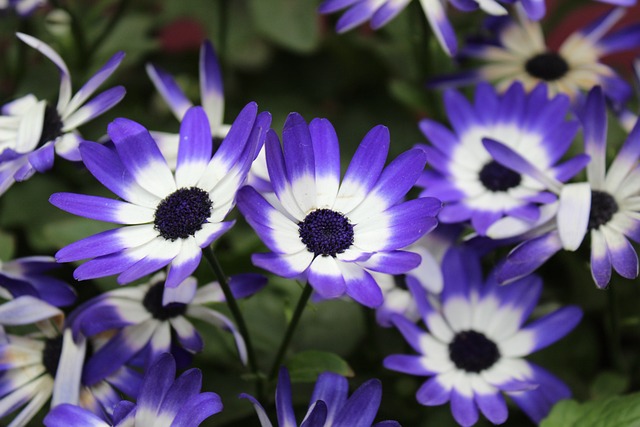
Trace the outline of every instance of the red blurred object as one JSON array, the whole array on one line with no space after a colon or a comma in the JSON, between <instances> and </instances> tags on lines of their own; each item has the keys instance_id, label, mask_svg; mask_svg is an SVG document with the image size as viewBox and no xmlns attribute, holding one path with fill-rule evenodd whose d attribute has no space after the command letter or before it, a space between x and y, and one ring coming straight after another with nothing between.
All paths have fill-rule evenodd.
<instances>
[{"instance_id":1,"label":"red blurred object","mask_svg":"<svg viewBox=\"0 0 640 427\"><path fill-rule=\"evenodd\" d=\"M572 33L586 26L608 11L612 9L613 6L603 3L591 1L583 0L584 5L576 9L566 16L557 27L550 30L547 38L548 44L551 48L555 49ZM635 58L640 56L640 44L636 49L607 56L603 58L602 62L621 70L623 75L630 75L632 71L631 66L632 62ZM623 27L635 24L640 24L640 2L634 6L629 8L623 18L607 33L610 34ZM562 0L547 0L548 8L547 15L554 13L555 6Z\"/></svg>"},{"instance_id":2,"label":"red blurred object","mask_svg":"<svg viewBox=\"0 0 640 427\"><path fill-rule=\"evenodd\" d=\"M177 53L199 49L202 42L206 37L206 33L200 22L192 18L179 18L162 28L159 33L159 38L162 50L169 53Z\"/></svg>"}]
</instances>

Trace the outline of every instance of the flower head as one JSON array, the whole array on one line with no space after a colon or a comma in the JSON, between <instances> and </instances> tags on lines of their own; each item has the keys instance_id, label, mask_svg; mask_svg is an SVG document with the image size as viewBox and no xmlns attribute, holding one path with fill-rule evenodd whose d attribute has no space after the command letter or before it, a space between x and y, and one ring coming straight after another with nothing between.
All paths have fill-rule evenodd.
<instances>
[{"instance_id":1,"label":"flower head","mask_svg":"<svg viewBox=\"0 0 640 427\"><path fill-rule=\"evenodd\" d=\"M165 273L157 273L149 282L142 285L109 291L85 303L73 313L69 321L76 336L94 337L106 331L113 331L114 335L101 346L88 361L84 378L85 384L94 384L121 368L135 357L142 356L147 367L153 364L161 354L171 351L176 344L191 353L201 352L204 345L201 336L189 320L193 318L230 332L234 335L240 357L244 364L247 358L245 343L231 320L219 312L208 307L208 304L225 301L222 291L217 281L197 288L197 280L191 276L176 288L164 288ZM229 283L236 298L243 298L253 294L267 283L265 277L253 274L232 276Z\"/></svg>"},{"instance_id":2,"label":"flower head","mask_svg":"<svg viewBox=\"0 0 640 427\"><path fill-rule=\"evenodd\" d=\"M553 343L567 334L578 324L582 314L580 308L573 306L562 308L525 325L540 296L542 282L538 277L530 276L506 286L499 286L493 274L483 281L479 258L469 251L455 248L447 252L443 261L444 290L437 302L425 298L417 300L427 332L401 316L394 317L392 321L418 355L390 355L383 363L389 369L409 374L429 377L417 391L416 398L422 405L433 406L450 402L453 416L460 425L469 426L476 423L480 412L495 424L501 424L508 418L507 407L503 394L507 395L526 412L535 423L543 419L555 402L569 396L570 391L561 381L542 368L524 359L524 357Z\"/></svg>"},{"instance_id":3,"label":"flower head","mask_svg":"<svg viewBox=\"0 0 640 427\"><path fill-rule=\"evenodd\" d=\"M380 289L368 270L391 274L403 273L417 266L421 260L417 254L400 250L437 226L435 216L441 205L438 199L424 198L402 202L401 200L413 185L424 167L426 156L422 150L414 149L404 153L384 169L389 143L389 132L383 125L372 129L362 141L341 183L338 139L332 126L326 119L315 119L308 125L300 115L292 112L286 120L283 131L283 147L272 130L267 137L266 146L267 165L275 194L263 196L247 185L238 192L238 207L272 253L252 255L253 263L283 277L306 279L322 298L335 298L346 294L362 304L372 307L379 306L383 298Z\"/></svg>"},{"instance_id":4,"label":"flower head","mask_svg":"<svg viewBox=\"0 0 640 427\"><path fill-rule=\"evenodd\" d=\"M520 12L518 20L510 20L499 28L496 41L469 43L462 53L466 56L483 61L477 70L463 72L457 75L439 78L431 82L433 86L442 87L465 84L473 84L483 81L493 82L500 91L505 91L515 81L521 81L528 92L541 83L548 84L550 97L560 93L566 94L574 101L579 101L583 93L598 85L602 86L607 98L622 105L633 93L629 84L610 67L600 62L601 58L610 54L635 48L640 41L640 25L627 26L611 34L607 34L614 24L624 16L625 8L615 8L588 26L570 35L561 45L557 51L550 49L546 44L540 23L528 19Z\"/></svg>"},{"instance_id":5,"label":"flower head","mask_svg":"<svg viewBox=\"0 0 640 427\"><path fill-rule=\"evenodd\" d=\"M115 406L112 422L106 422L83 408L70 404L64 404L54 407L44 420L44 425L48 427L135 427L164 426L168 427L187 426L198 426L206 419L222 410L223 406L220 398L216 393L208 392L201 393L202 381L202 374L200 370L195 368L186 371L176 379L176 364L174 358L169 354L164 354L157 361L145 374L136 404L126 401L122 401Z\"/></svg>"},{"instance_id":6,"label":"flower head","mask_svg":"<svg viewBox=\"0 0 640 427\"><path fill-rule=\"evenodd\" d=\"M425 188L423 195L436 197L446 202L438 218L445 223L455 223L469 221L478 234L484 235L492 224L503 217L515 217L534 222L540 215L539 205L556 199L544 184L528 176L516 172L510 166L498 163L484 147L483 140L487 138L496 139L530 159L542 170L559 180L564 181L579 171L589 159L585 156L578 157L564 163L557 163L568 149L578 129L577 121L564 119L570 107L568 99L563 95L548 99L546 87L541 85L527 95L520 83L514 83L503 95L497 94L494 88L487 84L477 86L474 105L470 103L459 93L450 89L444 94L445 106L454 131L449 130L434 120L425 119L420 122L420 128L433 145L421 147L427 152L429 162L433 169L424 172L417 184Z\"/></svg>"},{"instance_id":7,"label":"flower head","mask_svg":"<svg viewBox=\"0 0 640 427\"><path fill-rule=\"evenodd\" d=\"M640 121L637 122L610 166L606 169L607 119L605 100L601 89L597 86L589 94L580 115L584 130L585 152L592 159L587 167L587 182L554 185L560 200L546 208L550 215L543 216L544 220L525 227L515 221L496 223L494 229L488 231L490 236L501 237L526 233L524 241L511 251L499 274L501 281L508 281L532 272L560 249L575 251L582 243L586 234L590 234L592 276L598 287L606 287L610 280L612 268L623 277L632 279L638 276L639 267L637 254L629 240L640 241L640 221L637 216L640 211L640 168L637 163L640 156ZM491 144L494 155L500 162L509 157L511 162L520 172L541 180L553 181L534 165L501 144Z\"/></svg>"},{"instance_id":8,"label":"flower head","mask_svg":"<svg viewBox=\"0 0 640 427\"><path fill-rule=\"evenodd\" d=\"M225 217L234 206L237 189L242 185L252 162L261 146L270 123L270 115L266 113L257 114L257 104L251 103L242 110L220 147L212 157L211 132L204 109L195 106L187 112L181 125L177 169L172 172L154 140L146 129L138 123L122 118L109 124L108 132L115 145L114 149L92 142L84 142L80 148L83 161L91 173L104 185L125 201L71 193L56 193L51 196L50 202L63 210L88 218L128 225L85 238L58 251L56 258L60 263L93 258L76 269L73 277L82 280L118 274L118 283L125 284L142 277L170 264L166 286L175 288L194 272L201 259L201 249L209 245L233 225L233 221L224 222Z\"/></svg>"},{"instance_id":9,"label":"flower head","mask_svg":"<svg viewBox=\"0 0 640 427\"><path fill-rule=\"evenodd\" d=\"M371 427L377 414L382 395L382 387L381 382L375 379L365 382L348 398L348 384L347 379L330 371L319 375L311 398L308 410L301 425L307 427ZM285 367L280 369L276 394L276 405L279 427L297 427L292 401L292 397L290 377ZM258 415L262 427L273 427L264 409L255 398L247 394L241 394L240 397L250 399ZM401 427L396 421L384 421L372 425L375 427Z\"/></svg>"},{"instance_id":10,"label":"flower head","mask_svg":"<svg viewBox=\"0 0 640 427\"><path fill-rule=\"evenodd\" d=\"M44 100L39 100L32 94L26 95L3 106L1 110L0 123L0 187L0 195L4 192L16 181L24 181L36 172L45 172L52 167L55 153L69 160L80 160L78 146L82 138L76 129L114 106L124 97L125 91L122 86L112 87L86 102L96 90L116 69L124 57L124 52L117 53L72 96L71 77L65 62L52 48L41 41L29 35L18 33L18 37L24 42L42 53L53 62L59 71L61 80L58 101L55 107Z\"/></svg>"}]
</instances>

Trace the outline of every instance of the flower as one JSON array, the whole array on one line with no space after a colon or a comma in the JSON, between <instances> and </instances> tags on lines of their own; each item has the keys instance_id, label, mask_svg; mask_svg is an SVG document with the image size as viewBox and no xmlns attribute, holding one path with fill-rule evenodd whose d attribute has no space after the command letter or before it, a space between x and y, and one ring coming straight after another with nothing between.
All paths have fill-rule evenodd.
<instances>
[{"instance_id":1,"label":"flower","mask_svg":"<svg viewBox=\"0 0 640 427\"><path fill-rule=\"evenodd\" d=\"M503 393L509 396L536 423L544 418L554 403L569 396L570 392L565 384L543 368L527 361L523 357L554 343L572 330L580 321L583 312L576 306L564 307L523 326L539 299L543 282L537 277L529 276L506 286L500 286L492 273L484 282L479 257L467 249L454 249L448 251L443 261L444 288L440 299L434 303L425 298L417 300L427 332L402 316L393 317L394 324L418 355L391 354L383 361L385 368L413 375L429 377L417 391L416 398L421 405L434 406L450 402L453 416L460 425L469 426L476 423L480 412L494 424L502 424L508 415Z\"/></svg>"},{"instance_id":2,"label":"flower","mask_svg":"<svg viewBox=\"0 0 640 427\"><path fill-rule=\"evenodd\" d=\"M607 171L606 167L607 117L604 96L601 88L597 87L590 91L580 116L584 130L585 152L592 159L587 167L587 182L566 184L555 183L555 190L559 196L558 202L548 207L550 214L544 221L534 224L528 229L515 222L496 223L496 230L490 230L489 235L494 237L526 233L525 240L510 252L499 273L500 281L508 281L532 272L560 249L575 251L581 244L588 231L590 235L591 251L591 273L596 285L601 288L606 287L610 281L612 268L622 276L631 279L637 277L639 269L637 255L628 238L640 243L640 169L637 162L640 157L640 120L634 127ZM511 165L522 173L542 180L553 181L525 159L520 157L503 145L494 143L490 145L495 158L501 162L508 157Z\"/></svg>"},{"instance_id":3,"label":"flower","mask_svg":"<svg viewBox=\"0 0 640 427\"><path fill-rule=\"evenodd\" d=\"M188 278L176 288L164 288L165 273L157 273L147 284L109 291L85 303L73 313L69 321L76 337L82 336L93 337L110 330L117 332L88 360L84 382L91 385L116 371L137 355L142 355L146 366L153 364L161 354L171 351L172 343L177 339L180 346L192 353L202 351L204 343L200 335L187 318L194 318L233 333L242 362L246 363L247 355L244 341L231 320L219 312L207 307L209 303L224 302L224 296L218 282L213 282L198 288L196 279L192 277ZM246 274L230 278L230 285L236 299L250 296L266 284L266 279L260 275Z\"/></svg>"},{"instance_id":4,"label":"flower","mask_svg":"<svg viewBox=\"0 0 640 427\"><path fill-rule=\"evenodd\" d=\"M540 216L539 205L556 199L539 181L513 171L509 164L503 165L496 161L483 146L483 138L497 139L517 152L526 156L542 170L559 180L564 181L579 171L589 159L585 156L580 156L564 163L557 164L569 147L578 129L577 121L564 119L570 108L568 98L562 95L548 99L546 85L540 85L527 95L520 83L513 83L504 94L500 95L487 83L478 85L475 95L475 103L471 104L458 92L449 89L444 95L445 107L453 128L453 132L434 120L425 119L420 122L420 129L433 145L418 145L426 151L429 164L434 168L424 172L416 185L426 188L421 195L436 197L446 203L437 218L444 223L457 223L469 220L478 234L485 235L491 224L504 217L514 217L533 222Z\"/></svg>"},{"instance_id":5,"label":"flower","mask_svg":"<svg viewBox=\"0 0 640 427\"><path fill-rule=\"evenodd\" d=\"M125 91L122 86L117 86L103 92L87 102L96 89L114 72L124 57L124 53L120 52L113 55L101 69L88 80L72 98L71 78L65 62L52 48L34 37L20 33L16 35L25 43L41 52L54 63L60 72L61 78L58 102L55 107L43 100L39 100L31 93L4 105L1 110L0 123L0 194L4 193L15 181L24 181L36 172L45 172L52 167L54 160L54 152L69 160L79 160L78 145L82 139L77 128L112 108L124 97Z\"/></svg>"},{"instance_id":6,"label":"flower","mask_svg":"<svg viewBox=\"0 0 640 427\"><path fill-rule=\"evenodd\" d=\"M173 174L149 132L140 124L124 118L117 119L108 126L108 133L115 145L115 150L91 141L82 143L80 149L83 161L91 173L104 185L125 201L72 193L54 193L49 201L60 209L85 217L128 225L91 236L62 248L55 256L59 263L94 258L75 269L74 278L81 280L118 274L118 283L125 284L154 272L170 263L166 286L175 288L194 272L201 259L201 248L206 247L233 225L234 221L222 222L235 203L236 190L244 181L252 161L263 142L270 120L268 112L257 115L257 105L251 102L240 113L220 147L212 158L211 134L205 111L200 107L194 107L187 112L181 126L177 169Z\"/></svg>"},{"instance_id":7,"label":"flower","mask_svg":"<svg viewBox=\"0 0 640 427\"><path fill-rule=\"evenodd\" d=\"M417 266L421 260L417 254L401 250L435 227L437 222L434 217L441 205L439 199L425 198L401 202L424 168L426 156L422 150L414 149L405 152L383 170L389 144L389 131L383 126L374 127L363 139L341 183L340 172L339 143L334 129L327 119L315 119L308 125L298 113L290 113L283 128L283 149L274 131L270 131L265 144L269 175L275 194L262 195L248 185L238 191L238 208L272 253L252 255L253 264L283 277L306 279L320 297L327 299L339 297L346 294L362 304L371 307L379 306L383 299L381 290L368 270L391 274L401 274Z\"/></svg>"},{"instance_id":8,"label":"flower","mask_svg":"<svg viewBox=\"0 0 640 427\"><path fill-rule=\"evenodd\" d=\"M0 326L21 326L35 324L40 332L26 335L2 334L0 342L0 417L6 417L21 406L25 405L8 426L17 427L28 425L30 421L47 402L51 397L51 407L62 403L83 404L102 416L108 416L112 408L113 397L118 395L111 386L111 382L123 385L122 390L126 392L136 392L135 376L123 369L111 376L108 381L103 381L90 388L85 386L81 381L85 356L88 346L85 340L74 341L70 329L62 329L64 316L61 310L29 295L19 297L0 306Z\"/></svg>"},{"instance_id":9,"label":"flower","mask_svg":"<svg viewBox=\"0 0 640 427\"><path fill-rule=\"evenodd\" d=\"M622 105L632 94L631 86L610 67L600 62L601 58L610 54L635 48L640 42L640 25L631 25L607 35L612 26L625 14L625 8L615 8L585 28L570 35L561 45L557 51L552 50L546 45L540 24L526 18L520 10L518 21L510 20L498 30L498 39L485 42L469 43L462 53L465 56L483 61L478 69L436 79L431 82L431 86L440 87L467 84L475 84L482 81L492 81L500 91L504 91L515 81L521 81L528 92L541 83L546 83L549 87L549 95L554 96L559 93L564 93L574 101L579 101L582 94L597 85L602 86L607 98Z\"/></svg>"},{"instance_id":10,"label":"flower","mask_svg":"<svg viewBox=\"0 0 640 427\"><path fill-rule=\"evenodd\" d=\"M207 116L211 131L212 137L221 139L225 137L231 126L223 124L224 108L224 98L221 72L219 63L212 44L208 41L204 41L201 46L199 67L200 77L200 90L202 106ZM182 122L185 114L193 105L189 100L173 78L161 68L152 64L147 64L146 69L148 76L177 119ZM171 167L175 169L177 161L177 151L179 144L179 134L151 131L151 134Z\"/></svg>"},{"instance_id":11,"label":"flower","mask_svg":"<svg viewBox=\"0 0 640 427\"><path fill-rule=\"evenodd\" d=\"M10 294L5 296L6 299L17 298L24 295L29 295L43 300L50 304L58 307L71 305L76 300L76 294L74 289L65 282L56 278L43 274L60 266L58 265L53 257L45 256L31 256L14 259L10 261L0 262L0 287L6 290Z\"/></svg>"},{"instance_id":12,"label":"flower","mask_svg":"<svg viewBox=\"0 0 640 427\"><path fill-rule=\"evenodd\" d=\"M401 427L396 421L384 421L372 425L377 413L382 398L382 386L379 380L373 379L363 383L348 399L348 381L340 375L330 372L326 372L319 375L315 385L308 410L301 425L309 427ZM290 377L286 368L281 368L279 374L276 395L276 405L279 427L298 427L293 408ZM244 393L239 396L250 400L256 410L262 427L273 427L264 409L255 398Z\"/></svg>"},{"instance_id":13,"label":"flower","mask_svg":"<svg viewBox=\"0 0 640 427\"><path fill-rule=\"evenodd\" d=\"M26 17L33 13L38 7L44 6L48 2L45 0L0 0L0 10L4 10L10 8L14 9L21 17Z\"/></svg>"},{"instance_id":14,"label":"flower","mask_svg":"<svg viewBox=\"0 0 640 427\"><path fill-rule=\"evenodd\" d=\"M64 404L57 406L51 410L44 420L44 425L48 427L85 427L89 426L100 427L136 427L161 426L174 427L187 425L192 426L198 426L206 419L222 410L223 406L220 398L216 393L208 392L200 393L202 385L202 372L196 368L188 369L175 380L176 368L175 359L169 354L163 354L154 365L150 367L145 375L136 404L126 401L119 402L114 410L113 422L108 423L83 408L70 404Z\"/></svg>"}]
</instances>

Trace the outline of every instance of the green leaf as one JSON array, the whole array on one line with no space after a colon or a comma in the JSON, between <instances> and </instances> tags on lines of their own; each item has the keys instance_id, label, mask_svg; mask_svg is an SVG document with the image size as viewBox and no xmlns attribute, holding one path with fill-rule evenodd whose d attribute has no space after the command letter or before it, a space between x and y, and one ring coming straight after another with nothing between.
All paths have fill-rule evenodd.
<instances>
[{"instance_id":1,"label":"green leaf","mask_svg":"<svg viewBox=\"0 0 640 427\"><path fill-rule=\"evenodd\" d=\"M321 373L328 371L334 372L341 375L349 377L354 375L353 371L346 361L334 353L311 350L298 353L291 358L287 364L292 383L309 382L314 382Z\"/></svg>"},{"instance_id":2,"label":"green leaf","mask_svg":"<svg viewBox=\"0 0 640 427\"><path fill-rule=\"evenodd\" d=\"M606 371L608 372L603 372L598 375L591 386L591 394L594 399L603 398L620 395L626 391L629 385L629 377L618 372Z\"/></svg>"},{"instance_id":3,"label":"green leaf","mask_svg":"<svg viewBox=\"0 0 640 427\"><path fill-rule=\"evenodd\" d=\"M320 39L319 20L314 2L295 0L250 0L249 4L252 16L259 31L271 40L286 48L301 52L311 52L318 44Z\"/></svg>"},{"instance_id":4,"label":"green leaf","mask_svg":"<svg viewBox=\"0 0 640 427\"><path fill-rule=\"evenodd\" d=\"M13 235L0 231L0 260L7 261L12 259L15 251L15 238Z\"/></svg>"},{"instance_id":5,"label":"green leaf","mask_svg":"<svg viewBox=\"0 0 640 427\"><path fill-rule=\"evenodd\" d=\"M624 396L617 396L581 403L571 400L562 401L555 405L549 415L540 425L542 427L636 427L640 426L640 393L636 393Z\"/></svg>"}]
</instances>

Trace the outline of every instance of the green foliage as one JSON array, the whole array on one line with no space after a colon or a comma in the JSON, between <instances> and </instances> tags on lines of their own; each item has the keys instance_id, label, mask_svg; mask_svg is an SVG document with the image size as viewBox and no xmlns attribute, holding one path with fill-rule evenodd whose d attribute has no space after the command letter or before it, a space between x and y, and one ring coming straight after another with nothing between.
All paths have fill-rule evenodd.
<instances>
[{"instance_id":1,"label":"green foliage","mask_svg":"<svg viewBox=\"0 0 640 427\"><path fill-rule=\"evenodd\" d=\"M640 393L635 393L624 396L615 396L583 403L579 403L573 400L568 400L562 401L555 405L549 415L540 425L542 427L635 427L640 426Z\"/></svg>"},{"instance_id":2,"label":"green foliage","mask_svg":"<svg viewBox=\"0 0 640 427\"><path fill-rule=\"evenodd\" d=\"M296 353L286 365L289 371L292 383L305 382L315 382L319 374L328 371L336 373L349 378L355 374L347 362L334 353L311 350Z\"/></svg>"}]
</instances>

